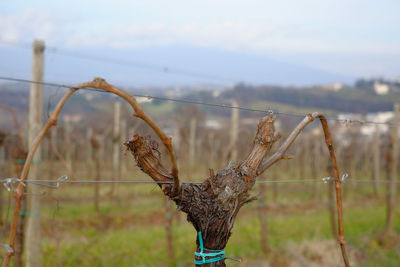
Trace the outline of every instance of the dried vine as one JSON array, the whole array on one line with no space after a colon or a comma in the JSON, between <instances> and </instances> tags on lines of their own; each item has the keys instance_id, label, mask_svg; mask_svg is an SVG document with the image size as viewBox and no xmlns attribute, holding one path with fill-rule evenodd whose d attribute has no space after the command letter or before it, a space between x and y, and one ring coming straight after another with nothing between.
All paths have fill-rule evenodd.
<instances>
[{"instance_id":1,"label":"dried vine","mask_svg":"<svg viewBox=\"0 0 400 267\"><path fill-rule=\"evenodd\" d=\"M267 116L259 120L258 128L251 151L243 161L236 166L229 166L225 169L218 171L215 175L214 170L210 170L210 175L201 185L183 184L181 194L177 195L172 194L171 185L165 184L159 184L163 191L177 204L178 208L187 214L188 221L192 223L197 232L202 232L204 247L211 250L220 250L224 249L229 239L235 218L241 207L255 198L250 196L249 192L255 184L256 178L272 165L285 158L285 153L293 143L296 138L305 127L317 118L319 118L325 134L325 141L330 153L336 189L339 234L338 238L345 266L350 266L346 253L344 236L341 193L341 185L336 158L328 125L325 118L322 114L316 112L307 116L298 125L273 155L263 162L264 157L268 154L275 142L280 138L280 134L275 134L274 123L276 116ZM161 156L156 142L147 137L142 137L134 134L134 137L125 144L132 153L138 166L152 178L156 181L163 181L171 179L161 163ZM224 260L206 264L202 266L225 266ZM197 239L198 250L199 252L199 240Z\"/></svg>"},{"instance_id":2,"label":"dried vine","mask_svg":"<svg viewBox=\"0 0 400 267\"><path fill-rule=\"evenodd\" d=\"M325 117L317 112L306 116L272 156L266 160L264 159L281 135L275 133L274 122L277 116L266 116L259 120L257 132L254 138L251 150L245 159L236 166L229 166L225 169L215 172L211 168L209 177L201 184L179 184L177 163L170 138L147 116L136 102L133 96L108 84L105 80L96 77L92 82L82 83L69 90L59 102L49 119L33 142L20 177L21 182L14 193L15 206L9 245L14 250L16 231L23 192L23 186L22 182L26 179L33 156L40 142L48 130L57 123L58 116L66 102L72 94L81 88L92 88L104 90L122 97L130 104L135 112L133 115L145 121L154 131L161 140L167 149L173 166L170 171L161 164L161 154L158 149L158 143L149 137L143 137L136 134L133 138L125 143L127 149L131 151L138 166L155 181L171 181L173 184L158 183L164 193L177 204L178 208L187 214L188 221L192 223L197 232L202 232L204 248L211 250L220 250L224 249L231 235L231 231L236 217L241 207L256 198L250 195L250 191L254 185L257 177L272 165L285 158L285 153L300 133L306 126L317 118L319 118L325 134L325 138L330 154L335 180L338 214L339 241L345 265L349 266L345 248L341 194L341 183L331 136ZM225 266L224 259L201 266ZM8 252L2 267L8 265L13 252ZM200 251L200 243L197 237L197 250ZM197 255L195 259L200 260Z\"/></svg>"},{"instance_id":3,"label":"dried vine","mask_svg":"<svg viewBox=\"0 0 400 267\"><path fill-rule=\"evenodd\" d=\"M116 88L109 84L103 79L99 78L95 78L92 82L88 82L79 84L75 87L71 88L67 92L58 103L55 109L35 139L34 139L25 162L23 169L19 178L20 182L13 194L15 204L9 241L9 245L12 251L8 251L2 265L4 267L8 267L10 260L14 253L19 213L23 196L24 186L23 182L25 181L29 171L29 169L35 153L41 141L52 126L56 126L59 115L67 100L78 90L84 88L92 88L104 90L117 95L126 100L132 107L135 112L133 115L143 120L155 131L169 151L172 164L172 169L170 174L174 182L173 186L173 190L176 194L180 191L177 165L172 146L171 141L159 127L145 114L137 103L134 97L122 90Z\"/></svg>"}]
</instances>

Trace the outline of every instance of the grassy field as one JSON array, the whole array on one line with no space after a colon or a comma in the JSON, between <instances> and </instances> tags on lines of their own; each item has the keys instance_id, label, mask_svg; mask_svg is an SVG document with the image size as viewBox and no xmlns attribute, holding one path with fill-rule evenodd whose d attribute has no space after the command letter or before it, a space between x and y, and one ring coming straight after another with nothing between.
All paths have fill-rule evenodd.
<instances>
[{"instance_id":1,"label":"grassy field","mask_svg":"<svg viewBox=\"0 0 400 267\"><path fill-rule=\"evenodd\" d=\"M95 214L90 203L60 203L57 211L51 204L43 209L44 234L43 261L46 266L56 266L60 263L64 266L167 266L169 262L166 250L165 216L161 194L155 192L150 196L134 195L131 199L102 203L101 214ZM290 201L283 196L281 201L285 204L271 203L264 210L268 217L268 242L271 252L266 255L261 251L259 234L260 228L257 212L257 202L245 207L239 215L234 228L232 237L226 249L227 255L243 259L245 266L257 266L259 261L281 263L277 266L289 266L300 256L305 257L306 262L313 262L331 264L340 263L339 249L332 238L326 206L316 201L307 201L300 203ZM351 259L355 266L397 266L400 262L400 243L395 239L384 245L377 244L376 237L383 226L385 211L382 201L365 197L356 201L346 201L345 206L345 228ZM191 225L175 212L173 229L176 266L192 266L196 233ZM323 259L328 249L335 250L335 259ZM299 249L307 243L317 246L316 250L311 247L297 255ZM398 212L395 217L396 232L400 232L400 218ZM148 186L142 186L143 193L147 193L154 189ZM239 266L239 264L229 261L229 266Z\"/></svg>"},{"instance_id":2,"label":"grassy field","mask_svg":"<svg viewBox=\"0 0 400 267\"><path fill-rule=\"evenodd\" d=\"M167 254L166 233L166 215L163 196L156 185L142 185L122 184L117 186L115 198L109 195L110 185L101 185L100 192L101 197L100 212L96 213L93 203L93 185L63 184L59 190L43 189L41 216L42 220L42 258L43 266L192 266L196 234L194 229L178 211L173 211L173 239L175 262L170 262ZM267 217L268 241L269 253L265 254L261 251L260 238L260 225L258 217L258 201L253 202L243 208L239 214L233 229L233 234L226 248L227 255L234 258L242 258L242 263L227 260L228 266L342 266L340 250L331 233L326 195L326 184L319 183L316 199L311 197L312 184L280 184L278 197L274 200L272 195L273 185L267 185L266 206L262 208ZM383 245L378 242L377 237L383 227L385 216L384 189L382 185L379 199L372 196L372 186L367 184L354 186L349 182L345 191L344 204L345 234L349 250L349 256L354 266L400 266L400 210L394 216L394 232ZM145 177L135 168L128 177ZM85 177L84 164L77 169L78 177ZM256 186L254 194L260 189ZM60 174L64 171L59 167ZM104 177L109 177L105 171Z\"/></svg>"}]
</instances>

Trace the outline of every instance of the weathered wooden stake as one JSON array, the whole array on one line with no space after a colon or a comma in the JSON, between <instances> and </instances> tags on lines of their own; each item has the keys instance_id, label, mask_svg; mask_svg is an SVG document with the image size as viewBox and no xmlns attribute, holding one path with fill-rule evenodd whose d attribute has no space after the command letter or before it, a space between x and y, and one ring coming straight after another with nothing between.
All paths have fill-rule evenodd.
<instances>
[{"instance_id":1,"label":"weathered wooden stake","mask_svg":"<svg viewBox=\"0 0 400 267\"><path fill-rule=\"evenodd\" d=\"M113 138L113 157L112 180L119 179L120 175L121 168L120 163L120 156L121 150L120 146L121 134L120 124L121 110L121 102L115 102L114 107L114 117ZM111 195L114 195L115 189L115 183L111 183Z\"/></svg>"},{"instance_id":2,"label":"weathered wooden stake","mask_svg":"<svg viewBox=\"0 0 400 267\"><path fill-rule=\"evenodd\" d=\"M377 126L376 124L375 129L373 145L373 176L374 182L373 187L375 196L378 196L379 192L379 184L381 172L380 171L380 159L381 155L380 150L380 132L378 124Z\"/></svg>"},{"instance_id":3,"label":"weathered wooden stake","mask_svg":"<svg viewBox=\"0 0 400 267\"><path fill-rule=\"evenodd\" d=\"M229 159L233 162L236 162L238 154L237 150L238 146L237 144L239 133L239 109L234 108L231 112L231 121L230 140L228 152L230 155ZM237 107L238 105L237 101L233 100L232 105L233 107Z\"/></svg>"},{"instance_id":4,"label":"weathered wooden stake","mask_svg":"<svg viewBox=\"0 0 400 267\"><path fill-rule=\"evenodd\" d=\"M88 178L92 178L93 174L93 169L94 165L93 160L93 150L92 146L91 141L93 137L93 129L90 127L88 127L86 131L86 152L87 168L87 174Z\"/></svg>"},{"instance_id":5,"label":"weathered wooden stake","mask_svg":"<svg viewBox=\"0 0 400 267\"><path fill-rule=\"evenodd\" d=\"M273 202L277 203L278 202L279 190L279 185L278 183L274 183L272 184L273 194ZM280 176L278 172L277 167L273 168L272 167L271 173L272 171L273 179L276 180L280 180Z\"/></svg>"},{"instance_id":6,"label":"weathered wooden stake","mask_svg":"<svg viewBox=\"0 0 400 267\"><path fill-rule=\"evenodd\" d=\"M92 149L92 153L91 158L92 156L92 162L94 162L94 169L95 179L96 181L100 181L100 173L101 173L100 169L99 150L100 152L99 147L103 146L105 144L100 144L98 138L92 134L90 142ZM99 203L100 199L99 194L99 183L95 183L94 188L94 204L95 210L98 214L99 212Z\"/></svg>"},{"instance_id":7,"label":"weathered wooden stake","mask_svg":"<svg viewBox=\"0 0 400 267\"><path fill-rule=\"evenodd\" d=\"M311 169L311 176L315 181L313 182L312 197L315 201L317 199L318 191L319 188L318 185L317 181L318 177L318 159L320 154L319 151L320 146L318 141L314 141L311 148L312 149L311 154L312 154Z\"/></svg>"},{"instance_id":8,"label":"weathered wooden stake","mask_svg":"<svg viewBox=\"0 0 400 267\"><path fill-rule=\"evenodd\" d=\"M393 214L395 207L395 203L396 185L395 183L397 179L397 171L398 149L398 134L399 114L399 110L400 106L397 102L394 106L394 117L392 123L392 128L390 142L390 149L389 172L388 179L389 183L387 183L387 197L386 195L387 204L386 221L384 229L382 235L383 238L392 231Z\"/></svg>"},{"instance_id":9,"label":"weathered wooden stake","mask_svg":"<svg viewBox=\"0 0 400 267\"><path fill-rule=\"evenodd\" d=\"M23 261L24 237L25 217L26 211L24 215L24 213L20 214L20 217L18 222L17 229L15 247L15 256L14 261L15 267L22 267L23 265ZM23 167L23 163L19 162L15 162L15 168L17 175L21 172ZM24 211L26 210L27 204L26 198L24 198L21 203L21 210ZM17 158L24 158L27 156L25 155ZM25 192L27 191L25 188Z\"/></svg>"},{"instance_id":10,"label":"weathered wooden stake","mask_svg":"<svg viewBox=\"0 0 400 267\"><path fill-rule=\"evenodd\" d=\"M123 143L126 139L127 141L127 124L125 120L122 120L121 123L121 134L120 143ZM127 163L128 165L128 157L122 157L121 160L121 175L122 177L126 177L128 170ZM121 152L120 153L121 155Z\"/></svg>"},{"instance_id":11,"label":"weathered wooden stake","mask_svg":"<svg viewBox=\"0 0 400 267\"><path fill-rule=\"evenodd\" d=\"M71 140L70 133L71 131L70 120L69 116L64 116L64 137L65 155L65 159L67 171L69 176L71 176L73 175L72 156Z\"/></svg>"},{"instance_id":12,"label":"weathered wooden stake","mask_svg":"<svg viewBox=\"0 0 400 267\"><path fill-rule=\"evenodd\" d=\"M34 267L41 266L41 235L40 212L40 187L35 185L30 185L31 189L31 195L30 202L28 203L31 216L28 217L26 241L26 267ZM39 83L31 83L30 94L29 117L29 133L28 137L29 147L33 144L35 138L39 133L41 129L43 115L42 110L43 86ZM32 75L31 80L38 82L43 82L44 62L44 53L45 45L43 41L35 40L33 44L32 71ZM34 163L30 168L29 179L40 179L39 170L39 165L41 158L41 151L40 146L37 149L33 159Z\"/></svg>"},{"instance_id":13,"label":"weathered wooden stake","mask_svg":"<svg viewBox=\"0 0 400 267\"><path fill-rule=\"evenodd\" d=\"M258 209L258 213L260 221L260 230L261 228L260 237L261 249L266 255L269 251L269 249L267 241L267 224L266 215L265 194L266 188L265 184L260 184L259 187Z\"/></svg>"},{"instance_id":14,"label":"weathered wooden stake","mask_svg":"<svg viewBox=\"0 0 400 267\"><path fill-rule=\"evenodd\" d=\"M193 167L195 162L196 144L196 128L197 122L196 118L192 118L190 121L189 138L189 165L191 169Z\"/></svg>"},{"instance_id":15,"label":"weathered wooden stake","mask_svg":"<svg viewBox=\"0 0 400 267\"><path fill-rule=\"evenodd\" d=\"M211 132L207 134L210 149L211 150L207 152L209 153L208 160L208 166L210 166L210 168L213 168L215 164L215 159L216 149L217 151L216 147L215 142L216 144L215 137L215 133L213 132Z\"/></svg>"},{"instance_id":16,"label":"weathered wooden stake","mask_svg":"<svg viewBox=\"0 0 400 267\"><path fill-rule=\"evenodd\" d=\"M172 227L173 219L173 213L171 202L167 197L163 196L165 209L165 213L166 221L165 225L167 241L167 248L169 260L169 264L170 266L174 266L175 260L174 254L173 239Z\"/></svg>"}]
</instances>

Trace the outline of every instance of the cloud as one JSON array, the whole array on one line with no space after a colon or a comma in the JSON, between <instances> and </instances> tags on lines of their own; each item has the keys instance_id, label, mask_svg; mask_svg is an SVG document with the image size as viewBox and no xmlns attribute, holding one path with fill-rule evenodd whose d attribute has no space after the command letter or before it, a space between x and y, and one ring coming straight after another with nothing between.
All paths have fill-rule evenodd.
<instances>
[{"instance_id":1,"label":"cloud","mask_svg":"<svg viewBox=\"0 0 400 267\"><path fill-rule=\"evenodd\" d=\"M353 52L374 53L399 53L398 43L388 43L378 39L374 41L366 42L351 39L338 35L333 35L331 31L318 27L289 24L244 22L236 21L223 21L221 22L189 23L151 23L145 24L141 23L114 27L113 29L101 33L86 31L82 33L75 32L66 43L70 46L84 45L89 46L110 46L116 48L130 48L144 46L181 45L188 45L219 48L221 49L236 50L259 53L268 53L272 52L285 53L319 53L336 52L349 53Z\"/></svg>"},{"instance_id":2,"label":"cloud","mask_svg":"<svg viewBox=\"0 0 400 267\"><path fill-rule=\"evenodd\" d=\"M89 33L73 35L69 43L71 46L79 44L94 45L109 45L115 47L134 47L152 45L187 44L197 46L215 47L234 50L242 49L246 50L287 49L297 48L300 42L305 47L310 47L311 43L307 38L312 35L312 30L302 27L294 27L290 25L262 24L241 22L225 21L223 22L195 23L182 23L168 24L164 23L134 24L126 26L119 26L109 32L101 33Z\"/></svg>"},{"instance_id":3,"label":"cloud","mask_svg":"<svg viewBox=\"0 0 400 267\"><path fill-rule=\"evenodd\" d=\"M55 13L45 8L24 10L18 13L4 15L0 14L0 41L12 43L29 43L36 38L44 39L48 45L73 50L96 47L107 48L132 48L149 46L182 45L199 46L264 55L289 62L294 62L339 72L364 73L389 73L394 76L397 71L396 65L400 58L400 41L396 24L378 17L371 25L365 24L368 13L361 19L352 15L346 21L324 13L314 15L301 13L303 18L297 17L295 8L284 16L271 7L266 16L263 11L255 19L254 13L241 16L240 11L232 14L214 7L197 12L204 13L204 18L194 13L194 8L188 5L187 9L170 9L166 12L158 13L151 9L141 9L140 5L133 6L125 5L123 11L111 12L105 6L102 10L90 13L86 11L86 6L78 8L72 5L60 9ZM208 11L218 13L211 16L205 15ZM323 15L331 19L324 21ZM316 15L318 19L312 20ZM109 13L114 15L109 18ZM279 17L274 19L274 14Z\"/></svg>"},{"instance_id":4,"label":"cloud","mask_svg":"<svg viewBox=\"0 0 400 267\"><path fill-rule=\"evenodd\" d=\"M0 40L7 42L19 42L29 40L36 38L43 39L49 39L53 38L56 33L56 18L52 15L48 13L31 9L19 13L8 15L0 15Z\"/></svg>"},{"instance_id":5,"label":"cloud","mask_svg":"<svg viewBox=\"0 0 400 267\"><path fill-rule=\"evenodd\" d=\"M324 25L305 23L301 24L292 19L286 22L274 20L269 21L232 19L223 19L198 21L188 18L183 21L137 22L133 23L132 20L108 20L77 13L68 13L55 14L40 10L31 9L8 15L0 15L0 40L10 42L30 42L35 38L45 39L46 43L56 46L67 46L73 49L80 47L94 47L98 46L119 48L123 47L130 48L143 46L186 45L209 47L258 53L325 53L329 52L386 53L400 53L398 41L386 42L384 38L373 38L374 34L364 34L368 40L358 38L356 28L339 29L334 25Z\"/></svg>"}]
</instances>

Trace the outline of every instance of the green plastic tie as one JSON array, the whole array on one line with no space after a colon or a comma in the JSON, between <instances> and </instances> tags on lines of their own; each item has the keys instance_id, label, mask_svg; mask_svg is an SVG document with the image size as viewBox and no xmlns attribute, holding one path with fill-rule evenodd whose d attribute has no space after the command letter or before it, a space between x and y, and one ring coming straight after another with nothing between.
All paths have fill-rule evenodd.
<instances>
[{"instance_id":1,"label":"green plastic tie","mask_svg":"<svg viewBox=\"0 0 400 267\"><path fill-rule=\"evenodd\" d=\"M21 159L17 158L16 160L15 158L15 162L18 164L24 164L25 163L25 159Z\"/></svg>"},{"instance_id":2,"label":"green plastic tie","mask_svg":"<svg viewBox=\"0 0 400 267\"><path fill-rule=\"evenodd\" d=\"M25 211L21 211L20 210L19 215L23 216L27 216L38 217L40 216L40 212L33 212Z\"/></svg>"},{"instance_id":3,"label":"green plastic tie","mask_svg":"<svg viewBox=\"0 0 400 267\"><path fill-rule=\"evenodd\" d=\"M26 159L17 158L16 160L15 158L15 162L18 164L25 164L26 160ZM38 164L41 163L41 160L32 160L33 165L34 164Z\"/></svg>"},{"instance_id":4,"label":"green plastic tie","mask_svg":"<svg viewBox=\"0 0 400 267\"><path fill-rule=\"evenodd\" d=\"M194 252L195 256L198 256L202 258L200 261L195 259L195 264L200 265L208 263L216 262L225 259L225 253L224 249L220 250L213 250L207 249L203 247L203 241L201 232L198 232L200 248L200 252ZM214 257L216 258L207 259L205 258L208 257ZM204 250L213 251L211 252L204 252Z\"/></svg>"}]
</instances>

